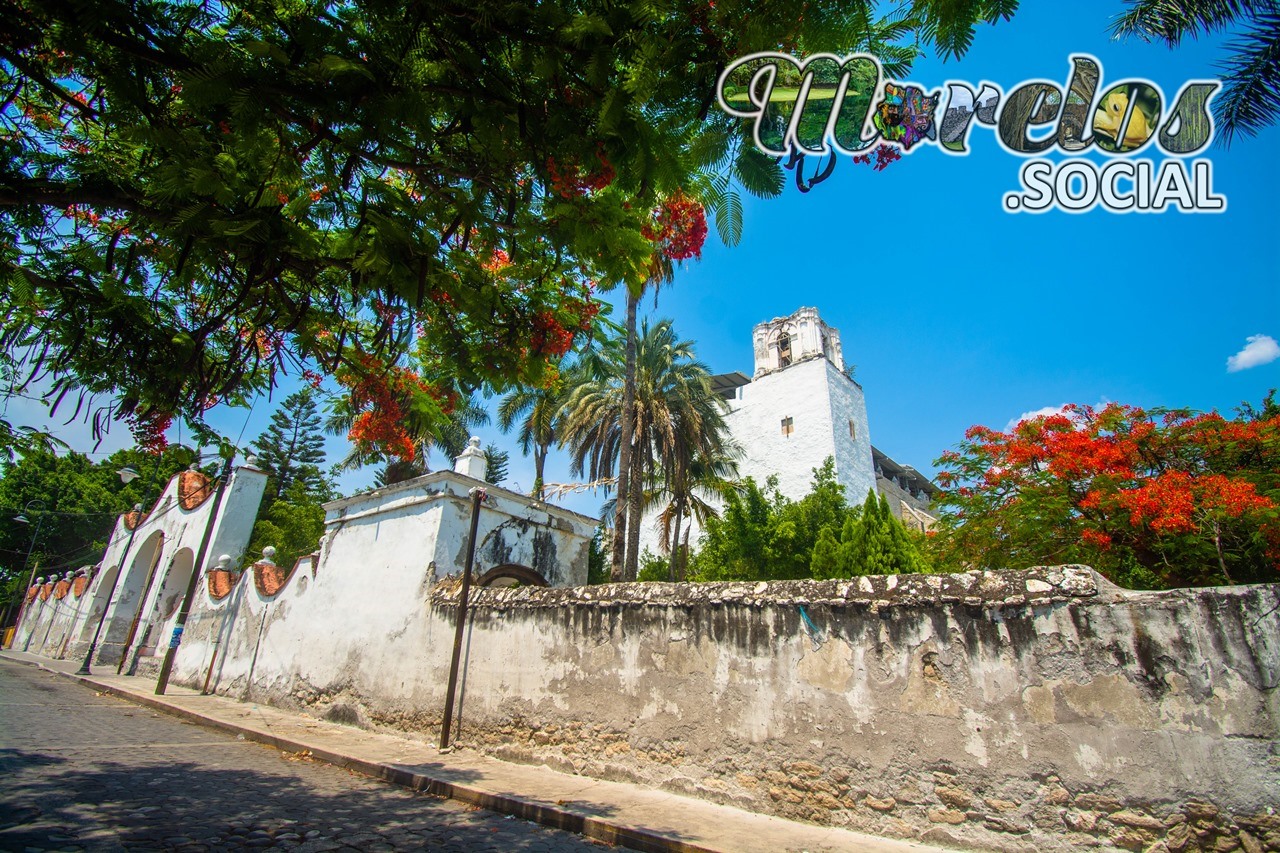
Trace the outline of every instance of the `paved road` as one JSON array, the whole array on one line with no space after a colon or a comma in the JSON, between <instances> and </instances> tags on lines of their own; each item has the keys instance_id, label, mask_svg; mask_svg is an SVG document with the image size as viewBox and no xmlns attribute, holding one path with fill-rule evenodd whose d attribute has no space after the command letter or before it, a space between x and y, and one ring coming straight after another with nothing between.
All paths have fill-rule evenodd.
<instances>
[{"instance_id":1,"label":"paved road","mask_svg":"<svg viewBox=\"0 0 1280 853\"><path fill-rule=\"evenodd\" d=\"M402 850L523 852L604 851L607 845L382 782L205 729L130 704L40 670L0 660L0 851L288 849L298 851L385 851Z\"/></svg>"}]
</instances>

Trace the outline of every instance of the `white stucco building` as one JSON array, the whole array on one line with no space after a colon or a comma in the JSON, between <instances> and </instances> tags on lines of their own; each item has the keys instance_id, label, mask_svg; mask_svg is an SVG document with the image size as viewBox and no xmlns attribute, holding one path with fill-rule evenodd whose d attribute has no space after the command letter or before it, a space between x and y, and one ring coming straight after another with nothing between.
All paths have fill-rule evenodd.
<instances>
[{"instance_id":1,"label":"white stucco building","mask_svg":"<svg viewBox=\"0 0 1280 853\"><path fill-rule=\"evenodd\" d=\"M94 659L101 665L118 664L126 655L130 661L162 654L172 631L214 504L215 482L198 471L183 471L172 478L150 511L123 514L118 520L95 576L59 601L56 596L34 597L15 632L13 648L56 657L84 656L102 619L102 628ZM207 562L215 555L228 554L238 566L248 544L268 474L251 464L236 466L227 485L210 535Z\"/></svg>"},{"instance_id":2,"label":"white stucco building","mask_svg":"<svg viewBox=\"0 0 1280 853\"><path fill-rule=\"evenodd\" d=\"M892 512L912 528L926 529L934 520L927 510L935 487L912 467L898 464L872 446L866 403L861 385L846 373L839 331L823 322L816 308L802 307L790 315L757 324L753 331L754 370L751 378L738 371L713 376L713 387L731 406L725 422L743 454L738 461L739 476L753 478L762 485L769 476L777 476L779 492L796 501L810 491L814 470L829 457L834 458L837 478L850 504L861 504L870 490L887 494ZM641 530L641 547L660 554L657 510L646 515ZM697 542L696 527L689 542Z\"/></svg>"},{"instance_id":3,"label":"white stucco building","mask_svg":"<svg viewBox=\"0 0 1280 853\"><path fill-rule=\"evenodd\" d=\"M178 610L194 570L201 572L173 672L176 682L199 686L209 678L249 679L255 666L271 657L283 667L304 668L304 658L319 670L367 657L395 673L416 666L413 658L391 660L370 652L405 633L407 624L423 622L426 598L435 584L448 575L458 576L466 563L474 488L486 490L477 520L474 573L480 586L526 583L565 587L587 582L589 546L598 520L483 482L486 459L476 437L450 469L325 504L325 530L316 550L290 566L277 566L267 557L240 574L268 473L250 464L235 468L214 520L205 562L197 567L194 560L214 507L214 482L196 470L175 475L151 511L121 516L95 577L46 578L31 588L13 648L55 658L86 656L105 608L106 617L92 663L103 668L123 661L126 672L154 674L172 636ZM262 648L261 639L274 626L273 645Z\"/></svg>"}]
</instances>

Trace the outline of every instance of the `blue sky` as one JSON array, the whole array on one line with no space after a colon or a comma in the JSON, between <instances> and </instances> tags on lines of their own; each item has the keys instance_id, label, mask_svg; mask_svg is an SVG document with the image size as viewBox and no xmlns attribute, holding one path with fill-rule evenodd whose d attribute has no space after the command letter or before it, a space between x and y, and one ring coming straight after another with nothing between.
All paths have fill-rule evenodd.
<instances>
[{"instance_id":1,"label":"blue sky","mask_svg":"<svg viewBox=\"0 0 1280 853\"><path fill-rule=\"evenodd\" d=\"M1017 189L1021 158L1002 150L990 128L974 126L966 158L923 146L879 174L843 159L832 178L804 196L790 184L782 197L766 201L745 197L745 230L741 245L727 249L712 232L701 261L683 267L645 312L671 317L714 372L752 370L751 329L756 323L812 305L841 332L844 351L866 393L873 444L896 459L931 473L932 461L975 423L1001 428L1024 413L1069 402L1107 402L1229 410L1280 385L1280 360L1229 373L1226 361L1258 334L1280 339L1280 182L1273 159L1280 143L1278 128L1204 153L1214 164L1214 191L1229 200L1222 214L1115 214L1099 209L1086 213L1009 214L1002 210L1003 194ZM1109 38L1108 23L1123 8L1119 0L1090 0L1068 4L1026 2L1012 21L981 29L963 61L921 60L909 80L933 91L949 80L996 83L1007 93L1025 79L1049 79L1067 86L1071 53L1090 53L1103 64L1103 85L1139 77L1155 81L1170 97L1188 80L1214 78L1223 39L1189 42L1177 49ZM212 413L214 426L247 442L265 428L273 403L261 400L249 414L239 410ZM490 426L478 434L512 451L510 485L528 489L533 466L520 458L513 441ZM83 425L54 426L78 450L92 450ZM345 474L339 485L347 493L369 486L372 470ZM10 419L44 422L24 401L10 401ZM566 503L594 515L601 497L581 494ZM548 466L550 481L570 480L563 455ZM127 430L117 428L99 452L128 444ZM344 440L331 441L330 461L345 453Z\"/></svg>"},{"instance_id":2,"label":"blue sky","mask_svg":"<svg viewBox=\"0 0 1280 853\"><path fill-rule=\"evenodd\" d=\"M1085 213L1008 214L1001 207L1003 193L1017 189L1021 158L1002 150L990 128L973 127L968 157L954 157L928 145L879 172L842 161L831 179L804 196L792 188L780 199L747 203L744 242L731 250L710 240L701 263L685 268L659 298L659 313L676 318L680 333L697 341L700 355L716 371L751 370L751 326L804 305L816 306L828 323L840 329L846 361L854 363L867 400L872 441L891 456L925 470L975 422L1001 428L1023 413L1068 402L1118 401L1145 406L1181 406L1228 411L1242 400L1257 400L1280 383L1280 360L1229 374L1226 361L1257 334L1280 338L1279 181L1273 159L1280 145L1278 129L1205 153L1214 163L1214 190L1229 200L1222 214L1114 214L1100 209ZM1191 42L1172 52L1163 46L1110 40L1106 25L1122 7L1117 1L1064 4L1025 3L1012 21L982 28L963 61L920 60L910 80L934 90L949 80L996 83L1007 93L1023 80L1038 78L1068 83L1070 53L1092 53L1103 65L1103 86L1133 78L1151 78L1170 97L1189 79L1214 78L1221 40Z\"/></svg>"}]
</instances>

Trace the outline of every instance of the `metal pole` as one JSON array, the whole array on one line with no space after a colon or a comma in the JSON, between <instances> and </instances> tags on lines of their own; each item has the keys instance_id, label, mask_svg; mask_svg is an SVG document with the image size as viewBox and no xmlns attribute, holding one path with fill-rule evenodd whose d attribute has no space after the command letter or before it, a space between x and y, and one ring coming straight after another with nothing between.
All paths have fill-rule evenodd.
<instances>
[{"instance_id":1,"label":"metal pole","mask_svg":"<svg viewBox=\"0 0 1280 853\"><path fill-rule=\"evenodd\" d=\"M163 661L154 695L164 695L166 690L176 653L191 607L194 595L211 538L221 501L231 474L233 454L226 458L205 529L192 569L191 575L177 618L171 639Z\"/></svg>"},{"instance_id":2,"label":"metal pole","mask_svg":"<svg viewBox=\"0 0 1280 853\"><path fill-rule=\"evenodd\" d=\"M470 584L476 544L481 502L486 498L486 489L478 487L469 490L472 500L470 533L464 572L462 578L454 642L446 694L446 700L442 722L440 752L448 749L461 651L464 635Z\"/></svg>"},{"instance_id":3,"label":"metal pole","mask_svg":"<svg viewBox=\"0 0 1280 853\"><path fill-rule=\"evenodd\" d=\"M109 612L120 577L124 572L129 552L137 529L142 524L141 503L134 505L134 511L138 513L137 522L130 530L128 540L122 555L119 560L117 570L112 582L109 593L89 648L80 668L77 672L78 675L91 675L90 665L97 647L107 614Z\"/></svg>"}]
</instances>

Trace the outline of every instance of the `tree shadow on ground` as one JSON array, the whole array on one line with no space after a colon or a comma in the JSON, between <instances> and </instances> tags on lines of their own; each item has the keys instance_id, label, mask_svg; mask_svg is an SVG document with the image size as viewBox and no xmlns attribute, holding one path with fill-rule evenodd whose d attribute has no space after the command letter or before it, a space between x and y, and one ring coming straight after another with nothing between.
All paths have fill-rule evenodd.
<instances>
[{"instance_id":1,"label":"tree shadow on ground","mask_svg":"<svg viewBox=\"0 0 1280 853\"><path fill-rule=\"evenodd\" d=\"M250 756L255 763L281 762L281 771L266 772L235 765L226 746L192 745L189 750L203 752L199 761L156 761L146 757L146 747L137 747L132 757L107 756L88 746L72 760L29 750L0 749L0 776L7 781L0 796L0 850L122 849L131 850L179 850L261 848L525 851L600 849L592 842L422 793L399 788L293 754ZM242 751L253 747L232 741L230 746Z\"/></svg>"}]
</instances>

